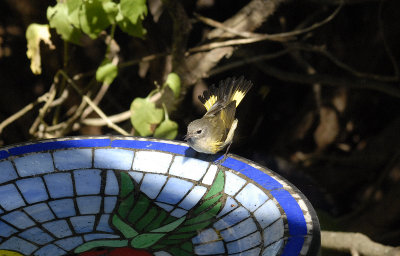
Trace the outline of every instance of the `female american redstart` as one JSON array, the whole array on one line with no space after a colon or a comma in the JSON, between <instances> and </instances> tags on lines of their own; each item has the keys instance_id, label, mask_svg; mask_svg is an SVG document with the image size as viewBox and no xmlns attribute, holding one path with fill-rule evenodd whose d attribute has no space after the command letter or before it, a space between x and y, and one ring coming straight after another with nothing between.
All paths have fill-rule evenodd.
<instances>
[{"instance_id":1,"label":"female american redstart","mask_svg":"<svg viewBox=\"0 0 400 256\"><path fill-rule=\"evenodd\" d=\"M187 132L185 139L192 148L198 152L210 154L215 154L228 146L227 150L225 154L225 158L233 139L234 133L238 123L238 121L235 117L236 108L252 86L252 82L245 80L243 76L237 79L235 78L228 78L220 82L218 89L213 85L201 95L198 97L199 99L205 107L207 111L202 118L192 121L188 126Z\"/></svg>"}]
</instances>

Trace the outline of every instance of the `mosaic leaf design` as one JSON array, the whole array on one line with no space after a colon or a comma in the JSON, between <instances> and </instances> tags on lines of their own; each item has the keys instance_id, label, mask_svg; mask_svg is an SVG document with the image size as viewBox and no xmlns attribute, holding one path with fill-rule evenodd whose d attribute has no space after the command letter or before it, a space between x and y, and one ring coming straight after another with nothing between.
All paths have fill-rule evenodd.
<instances>
[{"instance_id":1,"label":"mosaic leaf design","mask_svg":"<svg viewBox=\"0 0 400 256\"><path fill-rule=\"evenodd\" d=\"M215 180L208 192L203 197L203 201L187 213L187 218L178 228L171 232L165 237L157 243L157 249L170 248L164 249L173 255L193 255L193 246L190 240L197 235L199 231L205 229L214 223L215 218L223 206L222 202L219 202L223 194L223 190L225 181L225 177L223 172L219 171Z\"/></svg>"},{"instance_id":2,"label":"mosaic leaf design","mask_svg":"<svg viewBox=\"0 0 400 256\"><path fill-rule=\"evenodd\" d=\"M187 213L187 215L179 218L171 216L167 211L157 205L142 193L135 193L135 187L131 177L126 173L120 172L120 195L121 201L116 211L112 216L111 223L121 234L126 239L116 240L96 240L88 242L76 248L74 253L80 253L89 251L99 247L108 247L112 248L127 247L138 249L146 249L152 251L164 249L173 255L193 255L193 246L191 239L197 235L199 230L202 230L210 226L214 222L215 217L222 208L223 204L219 200L222 198L225 179L223 171L219 171L213 184L208 191L203 197L201 202Z\"/></svg>"}]
</instances>

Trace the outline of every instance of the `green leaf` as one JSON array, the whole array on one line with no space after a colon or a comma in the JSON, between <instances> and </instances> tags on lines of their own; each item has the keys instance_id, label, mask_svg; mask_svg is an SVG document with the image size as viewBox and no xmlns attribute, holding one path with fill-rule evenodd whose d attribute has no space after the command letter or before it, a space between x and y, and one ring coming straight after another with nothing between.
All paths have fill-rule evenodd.
<instances>
[{"instance_id":1,"label":"green leaf","mask_svg":"<svg viewBox=\"0 0 400 256\"><path fill-rule=\"evenodd\" d=\"M145 98L136 98L132 103L130 108L131 112L131 120L132 124L138 133L142 136L149 136L153 134L155 130L155 128L159 125L163 118L163 110L156 108L154 103L149 101Z\"/></svg>"},{"instance_id":2,"label":"green leaf","mask_svg":"<svg viewBox=\"0 0 400 256\"><path fill-rule=\"evenodd\" d=\"M146 0L121 0L120 3L120 8L122 15L126 18L133 24L137 24L138 21L144 19L148 12L146 4Z\"/></svg>"},{"instance_id":3,"label":"green leaf","mask_svg":"<svg viewBox=\"0 0 400 256\"><path fill-rule=\"evenodd\" d=\"M178 133L178 124L175 122L171 120L167 119L168 120L165 120L156 128L154 133L154 137L158 138L171 139L175 139Z\"/></svg>"},{"instance_id":4,"label":"green leaf","mask_svg":"<svg viewBox=\"0 0 400 256\"><path fill-rule=\"evenodd\" d=\"M139 20L134 24L127 18L122 15L120 11L116 17L117 24L122 31L132 36L140 38L144 38L145 33L146 35L146 30L143 28L141 19Z\"/></svg>"},{"instance_id":5,"label":"green leaf","mask_svg":"<svg viewBox=\"0 0 400 256\"><path fill-rule=\"evenodd\" d=\"M125 238L132 238L138 235L138 232L120 218L115 214L112 217L112 223L114 227L115 227L123 234Z\"/></svg>"},{"instance_id":6,"label":"green leaf","mask_svg":"<svg viewBox=\"0 0 400 256\"><path fill-rule=\"evenodd\" d=\"M167 79L165 83L165 85L169 86L174 93L175 98L178 98L180 94L181 85L181 81L179 76L175 73L170 73L169 75L168 73Z\"/></svg>"},{"instance_id":7,"label":"green leaf","mask_svg":"<svg viewBox=\"0 0 400 256\"><path fill-rule=\"evenodd\" d=\"M28 58L31 59L31 63L30 67L32 72L35 74L41 74L41 66L40 45L41 40L50 47L51 50L55 48L50 39L51 37L49 30L49 25L43 25L34 23L29 25L26 31L27 47L27 51L26 53Z\"/></svg>"},{"instance_id":8,"label":"green leaf","mask_svg":"<svg viewBox=\"0 0 400 256\"><path fill-rule=\"evenodd\" d=\"M164 236L166 235L166 233L160 234L152 234L147 233L139 235L132 239L131 244L132 247L135 248L147 248L151 246L157 242Z\"/></svg>"},{"instance_id":9,"label":"green leaf","mask_svg":"<svg viewBox=\"0 0 400 256\"><path fill-rule=\"evenodd\" d=\"M61 36L63 40L77 44L80 44L80 39L82 35L81 31L72 25L69 19L68 7L65 3L59 2L53 7L48 7L47 12L47 18L49 22L51 28L55 28L57 32Z\"/></svg>"},{"instance_id":10,"label":"green leaf","mask_svg":"<svg viewBox=\"0 0 400 256\"><path fill-rule=\"evenodd\" d=\"M101 1L99 0L88 0L83 2L82 6L79 9L79 17L80 27L84 33L88 35L93 39L97 38L100 32L107 28L111 24L108 15L105 10Z\"/></svg>"},{"instance_id":11,"label":"green leaf","mask_svg":"<svg viewBox=\"0 0 400 256\"><path fill-rule=\"evenodd\" d=\"M169 232L175 229L184 221L185 221L186 217L187 216L184 216L176 220L175 221L161 227L153 230L150 232Z\"/></svg>"},{"instance_id":12,"label":"green leaf","mask_svg":"<svg viewBox=\"0 0 400 256\"><path fill-rule=\"evenodd\" d=\"M118 74L118 66L112 63L107 59L105 60L104 60L96 72L96 80L100 82L103 82L108 85L111 84Z\"/></svg>"},{"instance_id":13,"label":"green leaf","mask_svg":"<svg viewBox=\"0 0 400 256\"><path fill-rule=\"evenodd\" d=\"M75 248L74 252L76 253L80 253L91 250L95 248L102 247L109 247L116 248L125 247L128 245L128 241L126 240L97 240L93 241L87 242Z\"/></svg>"},{"instance_id":14,"label":"green leaf","mask_svg":"<svg viewBox=\"0 0 400 256\"><path fill-rule=\"evenodd\" d=\"M119 5L114 2L110 0L106 1L103 0L102 2L104 11L106 12L108 18L110 23L113 24L117 23L116 22L116 17L118 13L119 9Z\"/></svg>"}]
</instances>

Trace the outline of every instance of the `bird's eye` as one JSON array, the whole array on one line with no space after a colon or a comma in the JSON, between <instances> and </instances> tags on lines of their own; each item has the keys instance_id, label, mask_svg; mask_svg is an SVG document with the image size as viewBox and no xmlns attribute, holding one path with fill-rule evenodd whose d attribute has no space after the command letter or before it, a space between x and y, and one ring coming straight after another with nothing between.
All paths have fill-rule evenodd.
<instances>
[{"instance_id":1,"label":"bird's eye","mask_svg":"<svg viewBox=\"0 0 400 256\"><path fill-rule=\"evenodd\" d=\"M197 134L201 134L202 130L197 130L196 132Z\"/></svg>"}]
</instances>

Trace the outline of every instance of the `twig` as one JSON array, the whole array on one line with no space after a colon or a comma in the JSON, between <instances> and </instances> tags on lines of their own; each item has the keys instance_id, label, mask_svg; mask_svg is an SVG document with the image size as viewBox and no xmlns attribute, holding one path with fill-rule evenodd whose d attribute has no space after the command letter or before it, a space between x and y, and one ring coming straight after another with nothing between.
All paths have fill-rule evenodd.
<instances>
[{"instance_id":1,"label":"twig","mask_svg":"<svg viewBox=\"0 0 400 256\"><path fill-rule=\"evenodd\" d=\"M0 123L0 134L2 133L4 128L17 120L23 116L31 110L37 105L43 102L46 102L49 96L49 92L46 93L39 97L33 102L32 102L17 112L10 116Z\"/></svg>"},{"instance_id":2,"label":"twig","mask_svg":"<svg viewBox=\"0 0 400 256\"><path fill-rule=\"evenodd\" d=\"M291 49L286 49L281 51L269 54L266 54L248 58L247 57L242 59L238 61L232 61L224 65L218 67L210 71L209 74L211 76L224 72L228 70L240 67L249 64L266 60L268 60L280 57L287 54Z\"/></svg>"},{"instance_id":3,"label":"twig","mask_svg":"<svg viewBox=\"0 0 400 256\"><path fill-rule=\"evenodd\" d=\"M355 251L359 254L366 256L400 256L400 247L395 247L387 246L374 242L369 238L365 235L360 233L342 232L321 231L321 246L324 248L347 252Z\"/></svg>"},{"instance_id":4,"label":"twig","mask_svg":"<svg viewBox=\"0 0 400 256\"><path fill-rule=\"evenodd\" d=\"M357 79L329 76L331 75L323 74L308 75L297 73L293 73L285 71L275 68L266 65L256 64L257 67L265 73L283 81L299 83L306 84L310 84L319 83L323 85L336 86L351 87L349 88L367 89L382 92L393 97L400 98L400 90L386 83L379 82L375 81L368 81L364 79Z\"/></svg>"},{"instance_id":5,"label":"twig","mask_svg":"<svg viewBox=\"0 0 400 256\"><path fill-rule=\"evenodd\" d=\"M130 134L120 127L109 120L108 118L101 109L97 107L97 105L93 103L93 102L88 96L83 94L79 88L72 79L67 76L64 71L62 71L61 69L60 74L65 77L70 85L80 94L84 101L86 101L88 105L90 105L93 109L102 119L106 121L108 127L109 127L115 130L123 135L130 135Z\"/></svg>"},{"instance_id":6,"label":"twig","mask_svg":"<svg viewBox=\"0 0 400 256\"><path fill-rule=\"evenodd\" d=\"M395 76L385 76L374 74L366 73L358 71L346 64L339 60L323 47L304 45L297 44L293 44L288 47L301 50L306 51L316 52L321 54L326 57L336 65L344 70L345 70L355 76L362 78L367 78L379 81L388 82L394 82L399 80L399 77Z\"/></svg>"},{"instance_id":7,"label":"twig","mask_svg":"<svg viewBox=\"0 0 400 256\"><path fill-rule=\"evenodd\" d=\"M118 114L110 116L108 116L108 118L111 122L115 123L119 123L127 120L130 118L131 114L130 110L129 110ZM102 126L107 125L107 123L104 119L98 118L87 118L83 120L82 119L81 123L86 125L93 126Z\"/></svg>"},{"instance_id":8,"label":"twig","mask_svg":"<svg viewBox=\"0 0 400 256\"><path fill-rule=\"evenodd\" d=\"M309 27L302 29L298 29L293 31L275 34L253 34L253 37L251 37L247 34L249 38L239 39L234 39L221 42L215 42L207 44L192 48L188 50L189 53L194 52L204 51L208 51L215 48L223 47L253 43L267 40L280 41L287 41L287 39L316 29L317 28L322 26L332 20L339 12L344 4L341 4L336 8L334 12L325 19L323 21L315 23ZM235 29L225 27L223 24L222 25L220 22L218 26L225 30L236 31ZM234 33L240 33L239 31ZM212 22L219 23L215 21L214 21Z\"/></svg>"}]
</instances>

